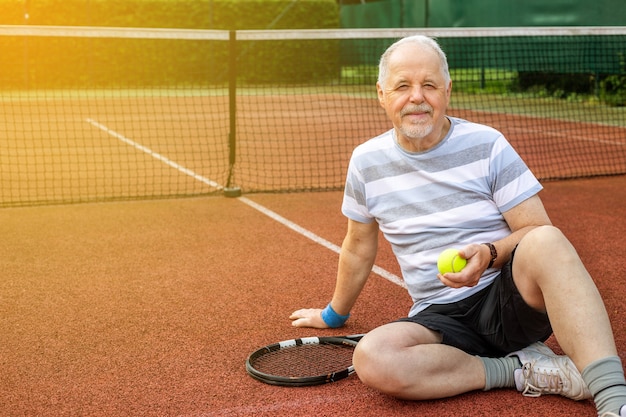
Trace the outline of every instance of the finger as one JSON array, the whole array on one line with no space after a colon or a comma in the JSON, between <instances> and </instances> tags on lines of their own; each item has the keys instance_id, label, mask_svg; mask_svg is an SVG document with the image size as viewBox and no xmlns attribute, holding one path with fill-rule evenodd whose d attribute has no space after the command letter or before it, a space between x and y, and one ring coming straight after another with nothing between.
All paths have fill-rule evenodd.
<instances>
[{"instance_id":1,"label":"finger","mask_svg":"<svg viewBox=\"0 0 626 417\"><path fill-rule=\"evenodd\" d=\"M443 284L449 287L454 288L460 288L466 285L462 282L458 281L459 280L450 279L459 274L456 274L447 273L443 275L438 273L438 277Z\"/></svg>"},{"instance_id":2,"label":"finger","mask_svg":"<svg viewBox=\"0 0 626 417\"><path fill-rule=\"evenodd\" d=\"M465 259L468 260L478 253L479 251L480 245L475 244L471 244L459 250L459 252L460 256Z\"/></svg>"},{"instance_id":3,"label":"finger","mask_svg":"<svg viewBox=\"0 0 626 417\"><path fill-rule=\"evenodd\" d=\"M300 309L295 311L290 315L290 319L294 320L297 319L301 318L308 317L311 315L311 311L313 311L313 309Z\"/></svg>"},{"instance_id":4,"label":"finger","mask_svg":"<svg viewBox=\"0 0 626 417\"><path fill-rule=\"evenodd\" d=\"M297 319L292 322L292 326L295 327L309 327L303 322L307 319L302 318L298 318L300 319Z\"/></svg>"}]
</instances>

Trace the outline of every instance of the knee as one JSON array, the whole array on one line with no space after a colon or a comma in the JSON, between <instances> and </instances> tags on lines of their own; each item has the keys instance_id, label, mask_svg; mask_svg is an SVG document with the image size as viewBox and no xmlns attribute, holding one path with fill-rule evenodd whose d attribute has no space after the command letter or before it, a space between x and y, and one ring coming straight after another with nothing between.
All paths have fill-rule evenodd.
<instances>
[{"instance_id":1,"label":"knee","mask_svg":"<svg viewBox=\"0 0 626 417\"><path fill-rule=\"evenodd\" d=\"M575 254L574 248L564 234L556 227L549 225L536 227L525 235L518 244L517 251L526 253L532 255L533 258L538 260L545 257L552 259L560 254L570 256Z\"/></svg>"},{"instance_id":2,"label":"knee","mask_svg":"<svg viewBox=\"0 0 626 417\"><path fill-rule=\"evenodd\" d=\"M565 237L559 228L551 225L543 225L535 228L526 234L522 240L546 241L553 240L560 240L565 238Z\"/></svg>"},{"instance_id":3,"label":"knee","mask_svg":"<svg viewBox=\"0 0 626 417\"><path fill-rule=\"evenodd\" d=\"M355 350L353 360L353 364L357 375L363 384L389 395L397 397L403 397L402 394L406 388L402 382L393 360L395 354L388 348L373 338L364 337L358 344Z\"/></svg>"},{"instance_id":4,"label":"knee","mask_svg":"<svg viewBox=\"0 0 626 417\"><path fill-rule=\"evenodd\" d=\"M364 337L358 344L354 352L353 359L353 364L357 375L363 384L378 390L384 390L384 385L383 380L385 377L385 369L383 356L384 354L376 347L376 343L372 342L371 338Z\"/></svg>"},{"instance_id":5,"label":"knee","mask_svg":"<svg viewBox=\"0 0 626 417\"><path fill-rule=\"evenodd\" d=\"M552 280L566 279L570 280L574 276L583 276L575 272L585 269L576 250L563 233L557 228L553 226L540 226L528 232L519 243L515 253L515 259L513 264L514 272L518 286L522 285L520 279L525 276L534 277L535 282L541 286L540 280L544 278ZM555 273L558 269L561 273Z\"/></svg>"},{"instance_id":6,"label":"knee","mask_svg":"<svg viewBox=\"0 0 626 417\"><path fill-rule=\"evenodd\" d=\"M369 338L366 335L356 346L353 356L353 364L356 373L359 378L364 384L374 388L378 385L377 380L380 375L378 371L379 364L379 357L376 353L376 350L373 343L371 343Z\"/></svg>"}]
</instances>

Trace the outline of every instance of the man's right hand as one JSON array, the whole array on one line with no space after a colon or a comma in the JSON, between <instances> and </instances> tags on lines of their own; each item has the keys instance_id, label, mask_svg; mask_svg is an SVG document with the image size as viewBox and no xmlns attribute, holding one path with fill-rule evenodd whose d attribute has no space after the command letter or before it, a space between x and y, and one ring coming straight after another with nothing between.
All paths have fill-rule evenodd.
<instances>
[{"instance_id":1,"label":"man's right hand","mask_svg":"<svg viewBox=\"0 0 626 417\"><path fill-rule=\"evenodd\" d=\"M289 318L292 320L292 326L297 327L306 327L319 328L321 329L330 327L323 321L321 315L322 309L301 309L292 313Z\"/></svg>"}]
</instances>

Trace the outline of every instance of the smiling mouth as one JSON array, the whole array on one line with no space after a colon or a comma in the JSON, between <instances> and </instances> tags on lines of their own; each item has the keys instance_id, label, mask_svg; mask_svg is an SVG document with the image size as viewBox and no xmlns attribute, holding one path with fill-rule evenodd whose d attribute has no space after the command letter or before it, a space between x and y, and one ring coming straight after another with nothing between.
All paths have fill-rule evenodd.
<instances>
[{"instance_id":1,"label":"smiling mouth","mask_svg":"<svg viewBox=\"0 0 626 417\"><path fill-rule=\"evenodd\" d=\"M403 117L405 116L414 117L424 117L422 116L431 114L432 110L430 107L426 106L420 106L418 107L412 107L406 108L402 110L400 115Z\"/></svg>"},{"instance_id":2,"label":"smiling mouth","mask_svg":"<svg viewBox=\"0 0 626 417\"><path fill-rule=\"evenodd\" d=\"M429 119L430 113L431 112L407 112L402 116L403 118L408 120L411 122L420 122L426 120L424 119Z\"/></svg>"}]
</instances>

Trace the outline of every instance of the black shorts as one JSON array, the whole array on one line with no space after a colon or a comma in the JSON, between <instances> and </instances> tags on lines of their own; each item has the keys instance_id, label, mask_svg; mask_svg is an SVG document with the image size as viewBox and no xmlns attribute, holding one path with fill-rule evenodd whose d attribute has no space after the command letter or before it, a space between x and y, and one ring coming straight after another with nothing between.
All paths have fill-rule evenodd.
<instances>
[{"instance_id":1,"label":"black shorts","mask_svg":"<svg viewBox=\"0 0 626 417\"><path fill-rule=\"evenodd\" d=\"M521 349L537 341L544 341L553 333L547 314L536 310L526 304L513 281L512 269L513 255L511 260L503 267L501 273L490 286L471 296L458 302L444 305L433 305L411 317L400 319L399 321L418 323L443 335L443 344L456 347L472 355L498 357Z\"/></svg>"}]
</instances>

